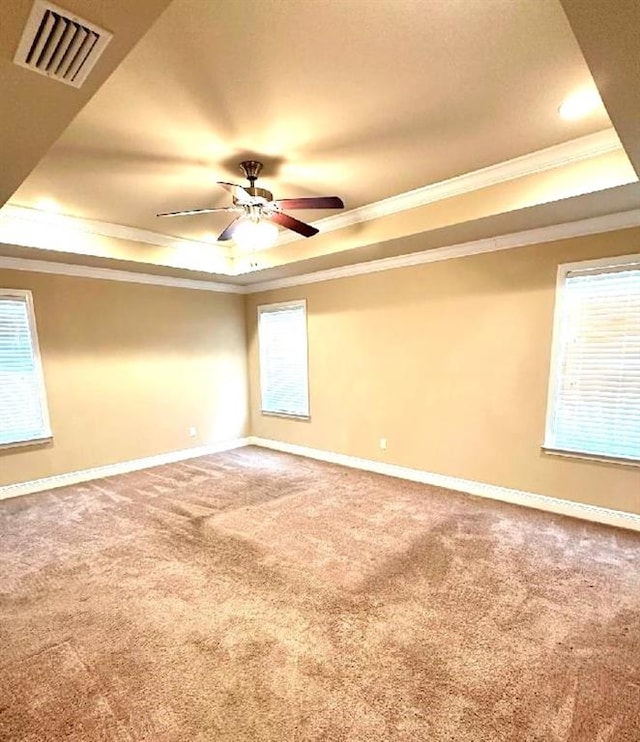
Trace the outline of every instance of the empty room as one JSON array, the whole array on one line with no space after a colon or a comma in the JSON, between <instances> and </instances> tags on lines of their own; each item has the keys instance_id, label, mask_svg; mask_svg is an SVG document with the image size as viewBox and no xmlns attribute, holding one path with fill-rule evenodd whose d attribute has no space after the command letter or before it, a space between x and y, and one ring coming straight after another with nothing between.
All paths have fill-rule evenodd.
<instances>
[{"instance_id":1,"label":"empty room","mask_svg":"<svg viewBox=\"0 0 640 742\"><path fill-rule=\"evenodd\" d=\"M0 3L0 713L1 742L640 742L640 4L635 0L136 0L5 0Z\"/></svg>"}]
</instances>

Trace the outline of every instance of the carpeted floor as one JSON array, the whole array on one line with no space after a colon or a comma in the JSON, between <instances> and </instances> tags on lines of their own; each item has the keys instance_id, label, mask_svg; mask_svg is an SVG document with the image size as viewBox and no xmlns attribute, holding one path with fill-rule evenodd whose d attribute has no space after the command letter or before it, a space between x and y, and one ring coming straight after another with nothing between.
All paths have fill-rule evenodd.
<instances>
[{"instance_id":1,"label":"carpeted floor","mask_svg":"<svg viewBox=\"0 0 640 742\"><path fill-rule=\"evenodd\" d=\"M542 742L638 742L640 738L640 534L629 533L278 453L248 448L0 503L0 740L39 742L52 740L182 742L301 741Z\"/></svg>"}]
</instances>

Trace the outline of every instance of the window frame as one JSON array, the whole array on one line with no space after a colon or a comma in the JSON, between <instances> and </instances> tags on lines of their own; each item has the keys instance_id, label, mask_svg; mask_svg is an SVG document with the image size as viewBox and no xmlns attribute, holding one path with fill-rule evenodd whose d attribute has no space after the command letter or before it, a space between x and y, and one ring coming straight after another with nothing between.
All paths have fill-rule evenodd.
<instances>
[{"instance_id":1,"label":"window frame","mask_svg":"<svg viewBox=\"0 0 640 742\"><path fill-rule=\"evenodd\" d=\"M560 381L560 364L562 355L565 324L564 326L565 289L567 277L572 273L606 273L608 269L640 268L640 253L593 259L561 264L558 266L555 293L555 301L552 331L552 336L544 436L544 441L541 447L544 453L567 457L612 463L635 467L640 467L639 459L567 449L555 446L553 426L557 388Z\"/></svg>"},{"instance_id":2,"label":"window frame","mask_svg":"<svg viewBox=\"0 0 640 742\"><path fill-rule=\"evenodd\" d=\"M10 289L0 288L0 301L6 298L24 301L27 309L27 318L31 341L32 351L34 359L34 367L43 420L43 435L28 439L4 443L0 443L0 450L18 447L38 445L52 440L53 436L49 413L46 389L34 308L33 296L31 290L21 289Z\"/></svg>"},{"instance_id":3,"label":"window frame","mask_svg":"<svg viewBox=\"0 0 640 742\"><path fill-rule=\"evenodd\" d=\"M260 411L263 416L276 417L294 420L307 421L311 420L310 397L309 356L308 322L307 303L306 298L288 301L257 305L257 325L258 349ZM266 313L276 312L287 308L302 308L304 313L305 335L305 345L304 350L307 414L299 414L287 412L265 410L263 392L265 388L265 373L262 361L262 349L260 337L260 322L261 314Z\"/></svg>"}]
</instances>

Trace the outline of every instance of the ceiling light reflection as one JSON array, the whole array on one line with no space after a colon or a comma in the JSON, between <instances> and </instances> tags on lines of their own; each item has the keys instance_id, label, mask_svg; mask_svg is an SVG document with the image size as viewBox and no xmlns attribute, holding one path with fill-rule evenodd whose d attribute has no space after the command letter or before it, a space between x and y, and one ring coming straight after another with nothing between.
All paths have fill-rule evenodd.
<instances>
[{"instance_id":1,"label":"ceiling light reflection","mask_svg":"<svg viewBox=\"0 0 640 742\"><path fill-rule=\"evenodd\" d=\"M561 117L566 120L575 120L586 117L598 108L602 106L602 102L597 90L592 88L579 90L568 96L561 105L558 110Z\"/></svg>"},{"instance_id":2,"label":"ceiling light reflection","mask_svg":"<svg viewBox=\"0 0 640 742\"><path fill-rule=\"evenodd\" d=\"M58 214L62 213L62 209L59 203L53 199L49 198L41 198L35 202L34 207L39 210L54 214Z\"/></svg>"}]
</instances>

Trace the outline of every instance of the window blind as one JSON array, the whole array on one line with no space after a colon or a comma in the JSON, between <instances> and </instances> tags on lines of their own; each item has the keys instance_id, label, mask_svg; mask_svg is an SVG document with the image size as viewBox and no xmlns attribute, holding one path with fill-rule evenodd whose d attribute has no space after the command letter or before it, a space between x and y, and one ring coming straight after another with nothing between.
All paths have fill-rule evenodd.
<instances>
[{"instance_id":1,"label":"window blind","mask_svg":"<svg viewBox=\"0 0 640 742\"><path fill-rule=\"evenodd\" d=\"M0 445L19 443L49 437L50 433L40 363L36 345L35 330L29 292L12 292L0 291Z\"/></svg>"},{"instance_id":2,"label":"window blind","mask_svg":"<svg viewBox=\"0 0 640 742\"><path fill-rule=\"evenodd\" d=\"M306 308L304 301L277 305L266 305L258 308L259 346L261 390L261 410L267 413L305 417L309 416Z\"/></svg>"},{"instance_id":3,"label":"window blind","mask_svg":"<svg viewBox=\"0 0 640 742\"><path fill-rule=\"evenodd\" d=\"M623 265L598 270L567 272L561 292L558 347L556 354L550 423L545 444L549 448L602 456L640 460L640 265Z\"/></svg>"}]
</instances>

